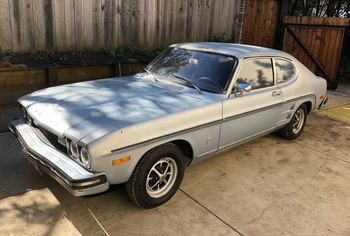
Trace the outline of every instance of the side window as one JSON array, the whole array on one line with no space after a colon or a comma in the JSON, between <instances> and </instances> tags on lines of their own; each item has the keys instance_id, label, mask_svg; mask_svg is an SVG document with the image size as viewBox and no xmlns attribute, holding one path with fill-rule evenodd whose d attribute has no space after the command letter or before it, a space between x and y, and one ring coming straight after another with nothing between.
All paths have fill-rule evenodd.
<instances>
[{"instance_id":1,"label":"side window","mask_svg":"<svg viewBox=\"0 0 350 236\"><path fill-rule=\"evenodd\" d=\"M265 58L256 58L254 59L248 59L244 60L239 74L236 82L234 91L238 91L237 87L239 82L240 83L248 83L251 85L252 89L256 89L268 87L274 85L273 72L272 64L271 59Z\"/></svg>"},{"instance_id":2,"label":"side window","mask_svg":"<svg viewBox=\"0 0 350 236\"><path fill-rule=\"evenodd\" d=\"M296 70L294 65L290 62L285 60L279 59L275 59L276 76L276 80L277 84L281 84L288 81L294 77L296 73Z\"/></svg>"}]
</instances>

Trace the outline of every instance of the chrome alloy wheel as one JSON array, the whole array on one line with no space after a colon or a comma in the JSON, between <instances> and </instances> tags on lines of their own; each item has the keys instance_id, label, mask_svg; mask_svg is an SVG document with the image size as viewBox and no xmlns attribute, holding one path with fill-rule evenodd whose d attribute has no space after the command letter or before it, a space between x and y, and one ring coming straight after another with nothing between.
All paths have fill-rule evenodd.
<instances>
[{"instance_id":1,"label":"chrome alloy wheel","mask_svg":"<svg viewBox=\"0 0 350 236\"><path fill-rule=\"evenodd\" d=\"M159 198L163 196L168 193L174 184L178 173L178 168L176 163L173 159L169 157L165 157L156 162L150 170L147 176L146 183L146 189L149 196L153 198Z\"/></svg>"},{"instance_id":2,"label":"chrome alloy wheel","mask_svg":"<svg viewBox=\"0 0 350 236\"><path fill-rule=\"evenodd\" d=\"M298 109L300 110L297 110L295 114L294 113L292 128L293 133L296 134L302 129L305 119L305 113L303 109Z\"/></svg>"}]
</instances>

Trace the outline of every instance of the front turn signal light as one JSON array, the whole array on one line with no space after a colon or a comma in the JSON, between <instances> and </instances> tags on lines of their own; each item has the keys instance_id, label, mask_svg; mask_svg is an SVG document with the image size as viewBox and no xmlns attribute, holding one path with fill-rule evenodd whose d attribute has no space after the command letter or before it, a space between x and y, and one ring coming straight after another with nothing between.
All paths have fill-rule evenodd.
<instances>
[{"instance_id":1,"label":"front turn signal light","mask_svg":"<svg viewBox=\"0 0 350 236\"><path fill-rule=\"evenodd\" d=\"M130 160L130 156L126 156L128 157L124 157L120 159L114 160L113 160L112 164L113 166L126 162Z\"/></svg>"}]
</instances>

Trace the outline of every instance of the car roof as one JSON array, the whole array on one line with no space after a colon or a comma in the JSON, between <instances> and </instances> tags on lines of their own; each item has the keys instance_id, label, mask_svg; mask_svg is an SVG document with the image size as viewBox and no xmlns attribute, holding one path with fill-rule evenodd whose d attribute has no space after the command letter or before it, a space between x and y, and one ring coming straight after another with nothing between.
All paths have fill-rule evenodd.
<instances>
[{"instance_id":1,"label":"car roof","mask_svg":"<svg viewBox=\"0 0 350 236\"><path fill-rule=\"evenodd\" d=\"M274 56L285 57L293 60L293 57L289 54L285 52L278 50L257 46L241 44L225 43L205 42L198 42L194 43L184 43L174 44L169 47L183 48L181 49L209 52L218 53L233 56L237 58L241 58L257 56Z\"/></svg>"}]
</instances>

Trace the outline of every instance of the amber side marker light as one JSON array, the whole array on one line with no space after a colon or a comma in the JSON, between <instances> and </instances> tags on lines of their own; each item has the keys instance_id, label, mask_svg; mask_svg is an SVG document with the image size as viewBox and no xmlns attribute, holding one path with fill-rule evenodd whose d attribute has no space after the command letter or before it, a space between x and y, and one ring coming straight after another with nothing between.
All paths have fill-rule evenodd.
<instances>
[{"instance_id":1,"label":"amber side marker light","mask_svg":"<svg viewBox=\"0 0 350 236\"><path fill-rule=\"evenodd\" d=\"M126 156L128 157L124 157L120 159L114 160L113 160L112 164L113 166L126 162L130 160L130 156Z\"/></svg>"}]
</instances>

